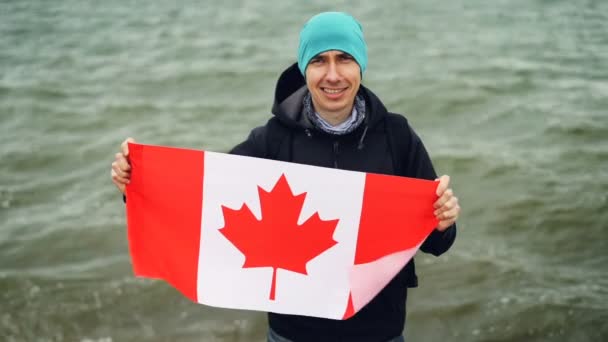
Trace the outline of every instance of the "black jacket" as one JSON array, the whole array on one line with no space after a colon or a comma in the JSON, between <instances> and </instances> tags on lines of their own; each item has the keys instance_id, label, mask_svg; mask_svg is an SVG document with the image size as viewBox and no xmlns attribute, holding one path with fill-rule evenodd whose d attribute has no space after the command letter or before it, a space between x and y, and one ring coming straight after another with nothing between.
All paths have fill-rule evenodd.
<instances>
[{"instance_id":1,"label":"black jacket","mask_svg":"<svg viewBox=\"0 0 608 342\"><path fill-rule=\"evenodd\" d=\"M403 116L387 112L383 104L370 90L361 86L359 93L366 100L366 118L364 123L351 133L341 136L328 134L316 129L302 112L303 97L307 91L304 79L295 63L280 76L275 91L275 100L272 110L273 116L265 126L255 128L246 140L232 149L231 153L325 167L404 176L434 180L436 175L428 155L421 141ZM396 277L365 307L350 319L342 321L293 315L269 313L269 326L279 334L294 341L357 341L374 342L386 341L401 334L405 323L405 304L407 297L407 288L418 286L413 258ZM422 251L436 255L440 255L449 249L455 239L456 229L455 225L444 232L434 231L421 246ZM393 156L394 147L388 136L391 132L401 139L402 152L399 171Z\"/></svg>"}]
</instances>

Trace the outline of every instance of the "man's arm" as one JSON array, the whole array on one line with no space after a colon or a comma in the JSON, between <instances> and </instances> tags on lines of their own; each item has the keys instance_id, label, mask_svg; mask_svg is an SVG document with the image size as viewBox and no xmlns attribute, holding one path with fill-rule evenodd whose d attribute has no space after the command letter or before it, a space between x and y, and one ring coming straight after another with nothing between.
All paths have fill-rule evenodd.
<instances>
[{"instance_id":1,"label":"man's arm","mask_svg":"<svg viewBox=\"0 0 608 342\"><path fill-rule=\"evenodd\" d=\"M420 248L423 252L432 254L438 256L444 253L451 247L455 240L457 231L456 222L460 212L460 207L458 203L458 199L449 187L450 177L444 175L438 179L428 153L418 135L410 127L410 145L411 147L408 162L408 168L412 177L431 180L439 180L437 191L439 198L435 204L435 214L440 221L438 226L427 238Z\"/></svg>"},{"instance_id":2,"label":"man's arm","mask_svg":"<svg viewBox=\"0 0 608 342\"><path fill-rule=\"evenodd\" d=\"M436 229L430 234L420 248L423 252L432 254L438 256L442 254L448 250L452 245L456 237L457 228L455 223L442 232Z\"/></svg>"}]
</instances>

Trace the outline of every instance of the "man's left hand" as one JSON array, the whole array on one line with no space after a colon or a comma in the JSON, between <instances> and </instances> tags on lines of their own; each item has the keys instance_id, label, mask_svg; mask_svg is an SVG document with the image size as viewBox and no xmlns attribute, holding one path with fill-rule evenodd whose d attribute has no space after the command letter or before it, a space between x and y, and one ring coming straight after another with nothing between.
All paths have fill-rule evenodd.
<instances>
[{"instance_id":1,"label":"man's left hand","mask_svg":"<svg viewBox=\"0 0 608 342\"><path fill-rule=\"evenodd\" d=\"M458 198L454 195L452 190L449 186L450 178L448 175L444 175L435 180L439 180L439 184L437 188L436 193L439 197L437 201L433 204L435 209L434 214L439 221L439 223L436 229L442 232L455 223L459 215L461 209L458 202Z\"/></svg>"}]
</instances>

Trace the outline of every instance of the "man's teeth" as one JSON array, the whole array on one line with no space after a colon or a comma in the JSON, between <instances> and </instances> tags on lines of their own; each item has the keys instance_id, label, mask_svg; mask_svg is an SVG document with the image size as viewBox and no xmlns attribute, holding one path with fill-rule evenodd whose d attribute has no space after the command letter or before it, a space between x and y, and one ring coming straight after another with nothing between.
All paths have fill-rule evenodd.
<instances>
[{"instance_id":1,"label":"man's teeth","mask_svg":"<svg viewBox=\"0 0 608 342\"><path fill-rule=\"evenodd\" d=\"M343 91L343 89L332 89L324 88L323 91L328 93L333 94L338 93Z\"/></svg>"}]
</instances>

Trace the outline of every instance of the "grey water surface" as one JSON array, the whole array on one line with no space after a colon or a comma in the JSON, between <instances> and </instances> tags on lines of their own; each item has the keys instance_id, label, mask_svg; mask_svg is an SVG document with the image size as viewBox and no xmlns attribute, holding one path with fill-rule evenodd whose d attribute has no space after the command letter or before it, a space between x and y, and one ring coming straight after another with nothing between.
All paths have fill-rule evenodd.
<instances>
[{"instance_id":1,"label":"grey water surface","mask_svg":"<svg viewBox=\"0 0 608 342\"><path fill-rule=\"evenodd\" d=\"M4 0L0 2L0 341L264 341L267 321L263 313L220 309L194 304L164 282L133 277L126 238L124 204L110 180L110 165L121 141L130 135L145 143L224 151L245 138L251 128L264 123L269 116L276 77L295 60L299 28L311 15L324 10L350 11L362 22L371 53L363 83L379 95L390 110L405 114L423 139L439 173L450 175L463 209L458 238L452 249L440 258L418 255L420 288L410 291L406 332L407 341L608 341L608 28L608 0L398 1L178 1Z\"/></svg>"}]
</instances>

